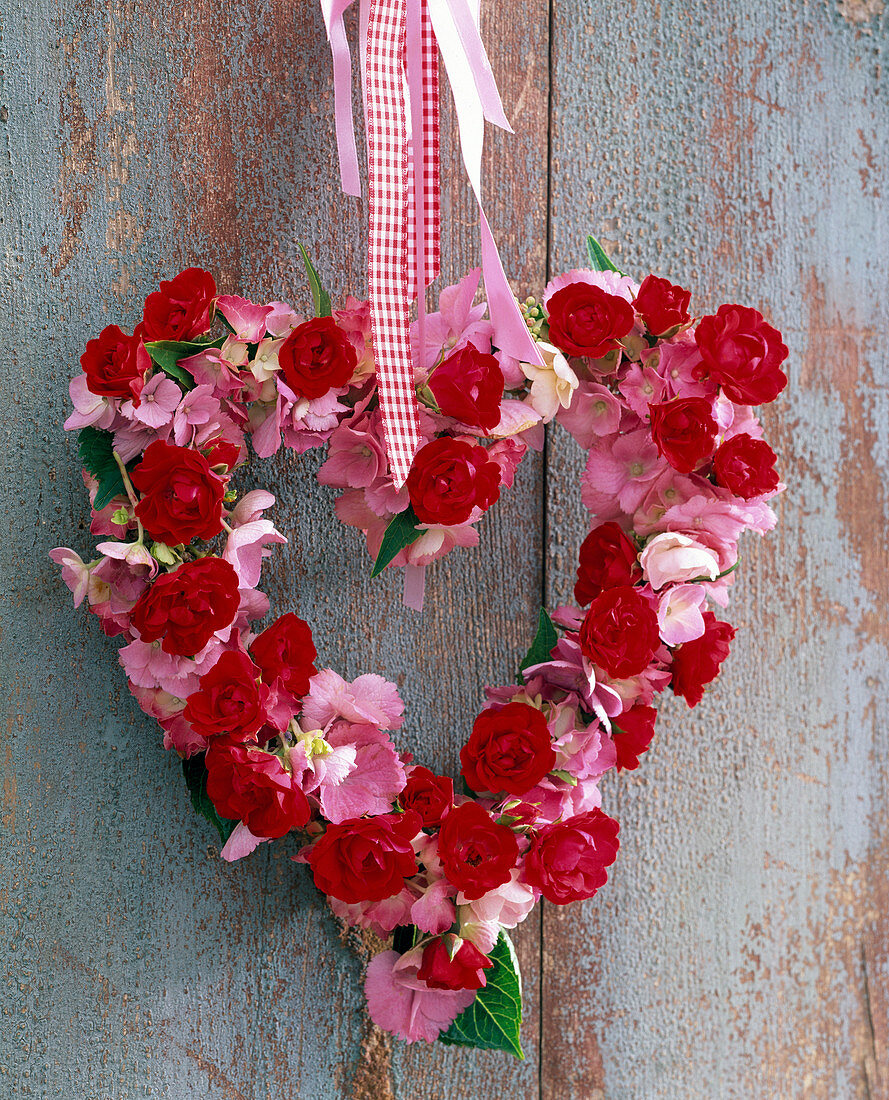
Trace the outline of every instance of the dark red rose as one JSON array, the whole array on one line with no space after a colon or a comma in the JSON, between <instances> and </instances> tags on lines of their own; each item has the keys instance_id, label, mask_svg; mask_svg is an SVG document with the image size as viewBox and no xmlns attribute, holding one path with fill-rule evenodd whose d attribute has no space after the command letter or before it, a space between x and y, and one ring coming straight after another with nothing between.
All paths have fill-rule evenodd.
<instances>
[{"instance_id":1,"label":"dark red rose","mask_svg":"<svg viewBox=\"0 0 889 1100\"><path fill-rule=\"evenodd\" d=\"M218 557L208 557L183 564L174 571L161 575L140 597L132 611L132 625L144 642L153 642L162 637L162 649L168 653L193 657L206 646L215 632L226 627L234 620L240 603L238 575L230 563Z\"/></svg>"},{"instance_id":2,"label":"dark red rose","mask_svg":"<svg viewBox=\"0 0 889 1100\"><path fill-rule=\"evenodd\" d=\"M200 452L155 439L146 449L141 461L131 474L132 483L143 496L134 510L148 533L155 539L172 546L190 543L193 538L211 539L222 530L222 516L225 481L213 473L207 460Z\"/></svg>"},{"instance_id":3,"label":"dark red rose","mask_svg":"<svg viewBox=\"0 0 889 1100\"><path fill-rule=\"evenodd\" d=\"M326 894L349 903L382 900L400 892L406 879L418 873L417 862L411 842L421 829L420 817L411 811L401 814L391 813L369 818L351 819L335 825L329 824L324 834L307 852L307 860L312 869L316 886Z\"/></svg>"},{"instance_id":4,"label":"dark red rose","mask_svg":"<svg viewBox=\"0 0 889 1100\"><path fill-rule=\"evenodd\" d=\"M585 606L604 589L620 586L632 585L641 573L637 548L616 522L606 522L593 529L586 537L581 545L579 553L579 564L574 592L578 605Z\"/></svg>"},{"instance_id":5,"label":"dark red rose","mask_svg":"<svg viewBox=\"0 0 889 1100\"><path fill-rule=\"evenodd\" d=\"M482 353L474 345L470 344L447 357L431 374L428 385L442 413L470 426L486 430L493 430L500 421L500 409L504 386L504 377L499 363L494 355Z\"/></svg>"},{"instance_id":6,"label":"dark red rose","mask_svg":"<svg viewBox=\"0 0 889 1100\"><path fill-rule=\"evenodd\" d=\"M648 600L633 586L621 586L604 591L593 600L582 624L579 637L582 652L610 676L620 679L638 675L648 666L660 644L657 616Z\"/></svg>"},{"instance_id":7,"label":"dark red rose","mask_svg":"<svg viewBox=\"0 0 889 1100\"><path fill-rule=\"evenodd\" d=\"M639 764L639 757L648 749L653 738L657 713L656 708L641 705L633 707L612 720L613 739L617 753L617 770L635 770Z\"/></svg>"},{"instance_id":8,"label":"dark red rose","mask_svg":"<svg viewBox=\"0 0 889 1100\"><path fill-rule=\"evenodd\" d=\"M662 335L690 321L689 307L691 292L679 286L671 284L668 280L650 274L644 280L634 302L635 310L643 321L649 333L656 336Z\"/></svg>"},{"instance_id":9,"label":"dark red rose","mask_svg":"<svg viewBox=\"0 0 889 1100\"><path fill-rule=\"evenodd\" d=\"M151 359L141 339L136 336L129 336L116 325L110 325L102 330L98 337L87 342L86 349L80 360L86 379L87 388L94 394L108 398L131 399L138 407L145 376L151 366Z\"/></svg>"},{"instance_id":10,"label":"dark red rose","mask_svg":"<svg viewBox=\"0 0 889 1100\"><path fill-rule=\"evenodd\" d=\"M700 638L681 644L673 650L672 687L675 694L682 695L690 707L696 706L702 699L704 686L716 678L722 663L729 655L731 642L735 636L737 630L725 622L717 620L711 611L703 611L705 631Z\"/></svg>"},{"instance_id":11,"label":"dark red rose","mask_svg":"<svg viewBox=\"0 0 889 1100\"><path fill-rule=\"evenodd\" d=\"M462 772L470 788L474 791L523 795L544 778L555 765L556 758L546 720L540 710L523 702L512 702L497 710L485 710L476 718L470 738L460 751Z\"/></svg>"},{"instance_id":12,"label":"dark red rose","mask_svg":"<svg viewBox=\"0 0 889 1100\"><path fill-rule=\"evenodd\" d=\"M704 362L695 372L698 377L709 377L720 386L729 399L739 404L756 405L773 401L787 385L787 378L779 365L787 358L788 350L782 340L780 332L766 322L757 310L733 304L719 306L716 315L703 316L695 329L695 339Z\"/></svg>"},{"instance_id":13,"label":"dark red rose","mask_svg":"<svg viewBox=\"0 0 889 1100\"><path fill-rule=\"evenodd\" d=\"M677 398L661 404L649 404L652 437L659 452L673 468L683 473L691 473L713 454L719 429L712 410L712 403L703 397Z\"/></svg>"},{"instance_id":14,"label":"dark red rose","mask_svg":"<svg viewBox=\"0 0 889 1100\"><path fill-rule=\"evenodd\" d=\"M417 813L421 819L424 828L437 827L453 805L453 780L449 777L440 776L421 766L414 766L408 775L406 785L399 797L401 806L406 810L411 810Z\"/></svg>"},{"instance_id":15,"label":"dark red rose","mask_svg":"<svg viewBox=\"0 0 889 1100\"><path fill-rule=\"evenodd\" d=\"M317 654L309 625L292 612L283 615L256 637L249 647L254 660L261 670L263 681L267 684L280 686L297 697L302 697L309 691L309 679L317 670L314 663Z\"/></svg>"},{"instance_id":16,"label":"dark red rose","mask_svg":"<svg viewBox=\"0 0 889 1100\"><path fill-rule=\"evenodd\" d=\"M226 651L218 659L209 671L200 678L200 689L188 696L183 715L196 732L207 738L226 734L231 740L241 742L249 740L269 721L266 706L268 698L268 688L258 683L259 671L247 655L238 651Z\"/></svg>"},{"instance_id":17,"label":"dark red rose","mask_svg":"<svg viewBox=\"0 0 889 1100\"><path fill-rule=\"evenodd\" d=\"M561 823L547 825L537 834L525 859L524 875L528 883L540 889L546 899L560 905L592 897L607 880L606 868L615 862L619 845L618 837L619 823L597 808Z\"/></svg>"},{"instance_id":18,"label":"dark red rose","mask_svg":"<svg viewBox=\"0 0 889 1100\"><path fill-rule=\"evenodd\" d=\"M734 436L719 447L714 458L713 470L718 484L728 489L734 494L745 499L750 499L773 491L778 487L779 479L775 466L777 457L768 444L745 433Z\"/></svg>"},{"instance_id":19,"label":"dark red rose","mask_svg":"<svg viewBox=\"0 0 889 1100\"><path fill-rule=\"evenodd\" d=\"M476 507L486 510L499 498L501 473L499 464L490 460L485 447L449 437L440 437L421 447L414 458L407 482L411 503L418 518L422 523L452 526L466 522Z\"/></svg>"},{"instance_id":20,"label":"dark red rose","mask_svg":"<svg viewBox=\"0 0 889 1100\"><path fill-rule=\"evenodd\" d=\"M547 306L551 342L568 355L598 359L619 346L619 341L631 331L635 321L633 308L624 298L609 293L591 283L577 282L560 289L550 297Z\"/></svg>"},{"instance_id":21,"label":"dark red rose","mask_svg":"<svg viewBox=\"0 0 889 1100\"><path fill-rule=\"evenodd\" d=\"M205 758L208 773L206 787L208 795L220 815L230 820L241 820L255 836L276 838L308 823L312 813L305 795L282 765L278 757L262 750L258 746L241 744L222 737L212 739Z\"/></svg>"},{"instance_id":22,"label":"dark red rose","mask_svg":"<svg viewBox=\"0 0 889 1100\"><path fill-rule=\"evenodd\" d=\"M231 471L239 461L241 454L241 446L223 439L219 439L203 447L205 451L208 463L215 472L226 473Z\"/></svg>"},{"instance_id":23,"label":"dark red rose","mask_svg":"<svg viewBox=\"0 0 889 1100\"><path fill-rule=\"evenodd\" d=\"M172 280L161 282L159 291L150 294L146 300L141 331L146 341L172 340L177 341L188 341L206 332L210 327L210 306L217 295L216 286L212 275L202 269L193 267L183 271Z\"/></svg>"},{"instance_id":24,"label":"dark red rose","mask_svg":"<svg viewBox=\"0 0 889 1100\"><path fill-rule=\"evenodd\" d=\"M331 317L318 317L301 324L291 331L280 348L278 357L282 376L287 385L297 396L313 399L321 397L333 389L348 385L357 366L357 353L347 336Z\"/></svg>"},{"instance_id":25,"label":"dark red rose","mask_svg":"<svg viewBox=\"0 0 889 1100\"><path fill-rule=\"evenodd\" d=\"M467 802L451 810L443 821L439 834L439 854L448 880L469 900L476 900L492 889L508 881L519 858L519 849L515 834L506 826L495 822L489 813L476 802Z\"/></svg>"},{"instance_id":26,"label":"dark red rose","mask_svg":"<svg viewBox=\"0 0 889 1100\"><path fill-rule=\"evenodd\" d=\"M493 961L479 950L472 942L448 933L433 940L425 947L417 977L431 988L456 990L461 989L475 990L486 986L485 970L493 967Z\"/></svg>"}]
</instances>

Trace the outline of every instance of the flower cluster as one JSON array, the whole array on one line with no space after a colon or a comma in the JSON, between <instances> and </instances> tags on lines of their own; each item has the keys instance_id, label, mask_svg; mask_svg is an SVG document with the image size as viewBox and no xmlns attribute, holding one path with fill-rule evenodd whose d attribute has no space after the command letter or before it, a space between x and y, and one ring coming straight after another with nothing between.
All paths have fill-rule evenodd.
<instances>
[{"instance_id":1,"label":"flower cluster","mask_svg":"<svg viewBox=\"0 0 889 1100\"><path fill-rule=\"evenodd\" d=\"M425 347L415 346L423 438L405 487L396 492L386 466L366 305L349 298L344 309L305 320L278 301L262 305L218 293L209 274L190 268L152 294L132 336L112 324L86 346L66 428L78 430L98 557L88 563L67 547L51 551L78 606L85 600L107 635L122 637L120 660L134 696L182 759L194 800L224 837L223 857L238 860L266 841L294 833L316 884L341 919L395 941L369 964L365 986L372 1019L405 1039L466 1042L472 1005L511 965L498 946L541 898L560 905L594 896L618 852L618 823L601 809L600 777L613 768L635 769L654 736L656 697L668 687L695 706L727 657L734 630L709 608L726 604L743 530L765 533L776 521L767 501L783 488L752 406L773 400L787 382L780 366L787 353L778 333L753 309L728 304L694 322L688 292L652 275L639 285L614 270L574 270L560 276L523 308L546 366L517 363L495 347L484 305L474 304L478 272L441 293L441 309L427 320ZM387 526L408 509L410 538L389 561L417 566L478 538L475 525L512 479L526 446L540 446L544 424L560 421L589 455L581 489L593 526L580 549L574 604L545 613L517 684L491 688L460 754L461 786L400 754L389 736L404 720L396 686L371 673L350 682L318 666L311 628L291 612L258 629L270 606L259 586L262 562L284 538L263 515L275 499L262 489L239 496L232 477L248 456L248 437L257 455L329 445L319 480L340 489L337 515L365 532L372 555L378 556Z\"/></svg>"}]
</instances>

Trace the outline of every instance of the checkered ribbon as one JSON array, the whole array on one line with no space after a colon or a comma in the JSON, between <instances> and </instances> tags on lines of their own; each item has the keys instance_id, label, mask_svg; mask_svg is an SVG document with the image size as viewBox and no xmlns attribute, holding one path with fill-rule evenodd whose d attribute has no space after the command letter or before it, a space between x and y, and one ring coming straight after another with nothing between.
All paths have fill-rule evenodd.
<instances>
[{"instance_id":1,"label":"checkered ribbon","mask_svg":"<svg viewBox=\"0 0 889 1100\"><path fill-rule=\"evenodd\" d=\"M479 34L479 0L360 0L361 51L368 155L369 209L368 275L372 334L383 425L394 483L403 486L420 438L410 339L411 306L416 296L420 349L425 348L425 289L438 273L440 240L438 50L442 53L456 104L464 163L479 202L484 276L496 344L510 356L543 364L507 281L481 203L481 154L484 119L510 130ZM361 193L351 107L351 64L343 17L353 0L321 0L334 64L336 125L342 184L347 194Z\"/></svg>"}]
</instances>

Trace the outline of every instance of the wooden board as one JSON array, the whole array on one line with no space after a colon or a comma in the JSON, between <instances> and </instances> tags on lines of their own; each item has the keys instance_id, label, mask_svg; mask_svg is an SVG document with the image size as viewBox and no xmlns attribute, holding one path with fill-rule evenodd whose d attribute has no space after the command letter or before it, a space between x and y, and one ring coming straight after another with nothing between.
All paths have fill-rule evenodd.
<instances>
[{"instance_id":1,"label":"wooden board","mask_svg":"<svg viewBox=\"0 0 889 1100\"><path fill-rule=\"evenodd\" d=\"M135 1098L473 1098L887 1097L887 902L886 550L887 216L886 14L882 0L618 3L612 0L486 5L484 32L517 136L494 136L488 154L488 210L519 293L539 291L547 271L582 263L585 232L596 231L628 270L655 268L693 287L701 310L734 297L769 312L791 344L791 391L767 417L790 485L776 536L747 546L731 617L743 629L721 685L695 713L670 703L646 768L608 782L607 805L623 822L623 849L609 889L581 907L544 909L518 936L527 997L524 1031L527 1060L392 1043L368 1026L362 1009L360 940L342 935L303 873L280 849L229 868L187 805L171 758L114 673L116 646L71 607L45 552L61 541L86 550L85 504L69 440L62 436L67 381L86 338L110 320L132 323L149 288L188 262L210 267L225 290L308 301L295 242L305 240L335 294L362 286L364 204L340 195L334 161L329 60L316 3L263 0L174 4L167 0L4 0L0 17L0 200L6 276L0 288L3 699L0 873L0 1097ZM576 489L579 454L555 433L546 460L526 460L517 486L484 522L482 547L433 570L423 619L402 608L395 579L366 580L360 539L331 521L331 494L313 484L319 458L286 456L249 471L280 498L275 518L292 540L266 574L273 607L295 607L317 624L324 659L348 675L379 669L398 681L410 708L404 744L448 770L486 682L509 678L541 600L565 597L584 520ZM455 278L475 261L476 217L448 139L443 273Z\"/></svg>"}]
</instances>

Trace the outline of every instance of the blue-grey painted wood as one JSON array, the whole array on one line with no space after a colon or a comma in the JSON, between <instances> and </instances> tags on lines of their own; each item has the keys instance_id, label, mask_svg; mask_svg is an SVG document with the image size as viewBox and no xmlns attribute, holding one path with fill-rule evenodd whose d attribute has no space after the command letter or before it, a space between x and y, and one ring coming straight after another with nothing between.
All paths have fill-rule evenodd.
<instances>
[{"instance_id":1,"label":"blue-grey painted wood","mask_svg":"<svg viewBox=\"0 0 889 1100\"><path fill-rule=\"evenodd\" d=\"M656 269L693 287L701 310L732 298L766 308L791 344L791 389L766 417L790 486L776 535L747 545L731 616L743 628L723 679L696 713L668 703L655 745L640 772L608 780L607 805L623 822L623 849L608 889L581 908L544 907L544 986L538 981L539 924L522 929L528 1061L391 1044L365 1025L359 989L361 940L342 941L326 909L281 849L227 868L179 789L176 764L121 686L114 649L86 616L74 616L45 551L61 540L86 550L85 503L63 421L66 383L86 338L111 319L131 324L150 286L189 261L213 268L225 289L305 298L295 239L307 240L336 293L361 284L363 207L338 194L330 122L329 66L316 4L271 0L175 5L169 0L8 0L0 16L0 212L6 276L0 289L2 416L2 802L0 806L0 1097L172 1098L386 1097L709 1098L877 1098L889 1095L886 635L886 357L887 17L882 0L622 3L564 0L552 5L552 171L547 181L548 3L486 6L486 34L517 137L494 140L488 191L506 265L522 295L544 280L549 200L553 271L582 261L585 232L596 231L628 270ZM507 677L532 621L542 578L542 464L527 462L518 486L486 520L482 548L434 571L422 621L401 609L395 581L359 578L360 541L331 524L329 496L312 482L318 459L289 457L250 472L280 496L276 517L292 541L267 574L274 606L294 606L317 623L322 655L349 674L376 668L399 680L411 711L404 742L438 767L450 768L483 682ZM565 597L584 520L576 487L579 453L554 433L547 472L547 594ZM474 261L474 211L453 172L446 187L445 271L454 276Z\"/></svg>"},{"instance_id":2,"label":"blue-grey painted wood","mask_svg":"<svg viewBox=\"0 0 889 1100\"><path fill-rule=\"evenodd\" d=\"M764 416L789 488L779 509L780 529L764 541L748 535L729 616L741 629L724 676L695 713L679 702L666 705L654 746L638 772L608 779L605 804L623 821L622 850L608 889L577 913L546 908L544 939L544 1096L556 1100L889 1097L887 911L889 723L886 704L887 582L887 400L889 113L887 109L887 12L882 1L772 0L716 4L695 0L657 3L579 0L554 5L553 57L552 264L556 270L582 262L585 229L604 237L622 269L643 273L653 269L693 289L698 312L735 300L762 308L784 331L790 350L790 388ZM554 441L548 473L550 595L565 596L581 527L578 450L563 436ZM565 968L571 973L570 997L563 997Z\"/></svg>"},{"instance_id":3,"label":"blue-grey painted wood","mask_svg":"<svg viewBox=\"0 0 889 1100\"><path fill-rule=\"evenodd\" d=\"M109 321L133 324L145 293L188 262L210 267L225 290L309 302L295 240L306 240L334 294L363 289L363 205L339 194L332 136L329 56L317 4L272 0L174 4L167 0L33 0L5 6L0 26L2 211L7 276L2 287L3 497L3 805L0 1015L0 1097L133 1100L149 1097L263 1100L274 1097L490 1096L533 1093L537 1086L537 925L531 921L518 939L528 995L525 1063L434 1046L408 1050L369 1029L362 1009L361 960L307 880L280 845L231 868L220 861L212 836L192 814L173 758L123 688L115 648L84 613L74 615L46 551L60 542L88 551L87 511L72 440L62 434L68 382L85 340ZM410 710L402 742L435 767L456 770L456 752L487 682L507 680L534 624L541 583L542 461L530 458L514 491L487 523L482 548L431 572L424 617L403 608L394 576L371 583L362 541L332 518L332 494L313 483L319 458L287 456L249 473L279 496L275 519L292 541L266 573L273 607L298 609L316 625L322 658L349 676L374 669L399 681ZM546 81L546 9L537 4L541 36L527 39L499 12L490 21L498 69L523 137L502 154L511 182L491 188L491 219L512 242L503 251L510 270L531 287L545 277L546 100L529 93L528 80ZM445 275L461 274L473 259L475 217L447 146Z\"/></svg>"}]
</instances>

